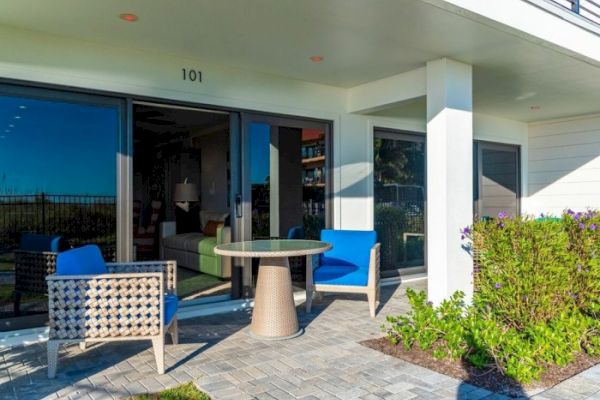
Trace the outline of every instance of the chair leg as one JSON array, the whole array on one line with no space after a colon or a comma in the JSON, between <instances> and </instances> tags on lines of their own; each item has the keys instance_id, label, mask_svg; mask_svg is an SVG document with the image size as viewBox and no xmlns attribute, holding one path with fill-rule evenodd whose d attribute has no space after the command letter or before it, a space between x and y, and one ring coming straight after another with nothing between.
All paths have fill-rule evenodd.
<instances>
[{"instance_id":1,"label":"chair leg","mask_svg":"<svg viewBox=\"0 0 600 400\"><path fill-rule=\"evenodd\" d=\"M313 296L313 290L307 286L306 293L306 303L305 301L306 311L308 313L312 312L311 311Z\"/></svg>"},{"instance_id":2,"label":"chair leg","mask_svg":"<svg viewBox=\"0 0 600 400\"><path fill-rule=\"evenodd\" d=\"M172 321L168 331L171 337L172 342L175 346L179 344L178 326L178 322L176 317L174 317L173 321Z\"/></svg>"},{"instance_id":3,"label":"chair leg","mask_svg":"<svg viewBox=\"0 0 600 400\"><path fill-rule=\"evenodd\" d=\"M50 339L47 343L47 357L48 367L47 371L49 380L55 378L57 366L58 358L59 343Z\"/></svg>"},{"instance_id":4,"label":"chair leg","mask_svg":"<svg viewBox=\"0 0 600 400\"><path fill-rule=\"evenodd\" d=\"M374 290L370 290L367 292L370 314L373 319L375 317L376 305L377 298L376 297L376 291Z\"/></svg>"},{"instance_id":5,"label":"chair leg","mask_svg":"<svg viewBox=\"0 0 600 400\"><path fill-rule=\"evenodd\" d=\"M164 374L165 370L164 365L164 337L156 337L152 339L153 349L157 366L157 370L158 374Z\"/></svg>"},{"instance_id":6,"label":"chair leg","mask_svg":"<svg viewBox=\"0 0 600 400\"><path fill-rule=\"evenodd\" d=\"M305 305L307 314L311 312L312 303L314 290L313 271L312 260L312 255L308 255L306 258L306 301Z\"/></svg>"}]
</instances>

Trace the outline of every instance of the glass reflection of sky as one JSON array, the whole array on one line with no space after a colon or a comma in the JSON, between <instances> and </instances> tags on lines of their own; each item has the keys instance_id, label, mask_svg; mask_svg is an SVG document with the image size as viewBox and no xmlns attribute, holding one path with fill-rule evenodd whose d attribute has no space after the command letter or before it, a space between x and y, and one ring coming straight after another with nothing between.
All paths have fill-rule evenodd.
<instances>
[{"instance_id":1,"label":"glass reflection of sky","mask_svg":"<svg viewBox=\"0 0 600 400\"><path fill-rule=\"evenodd\" d=\"M270 125L262 123L252 123L250 127L250 136L251 134L250 147L251 183L254 184L261 184L265 183L270 173Z\"/></svg>"},{"instance_id":2,"label":"glass reflection of sky","mask_svg":"<svg viewBox=\"0 0 600 400\"><path fill-rule=\"evenodd\" d=\"M0 96L0 195L13 194L34 194L44 192L49 194L106 195L114 196L116 192L116 158L119 115L117 108L113 108L63 102L4 96Z\"/></svg>"}]
</instances>

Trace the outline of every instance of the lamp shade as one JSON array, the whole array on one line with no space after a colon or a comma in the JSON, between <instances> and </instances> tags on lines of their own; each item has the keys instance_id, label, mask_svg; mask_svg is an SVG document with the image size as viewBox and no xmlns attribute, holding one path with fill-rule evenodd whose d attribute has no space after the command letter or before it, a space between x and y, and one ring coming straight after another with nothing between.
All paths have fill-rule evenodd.
<instances>
[{"instance_id":1,"label":"lamp shade","mask_svg":"<svg viewBox=\"0 0 600 400\"><path fill-rule=\"evenodd\" d=\"M198 188L196 184L185 182L187 183L180 183L175 185L175 190L173 198L173 201L178 202L195 202L199 200L199 192Z\"/></svg>"}]
</instances>

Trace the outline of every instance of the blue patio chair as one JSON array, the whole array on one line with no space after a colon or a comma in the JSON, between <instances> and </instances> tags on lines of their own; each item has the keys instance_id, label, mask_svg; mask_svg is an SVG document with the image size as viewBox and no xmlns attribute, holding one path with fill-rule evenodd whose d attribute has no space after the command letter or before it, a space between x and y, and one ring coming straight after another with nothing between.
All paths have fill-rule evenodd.
<instances>
[{"instance_id":1,"label":"blue patio chair","mask_svg":"<svg viewBox=\"0 0 600 400\"><path fill-rule=\"evenodd\" d=\"M368 299L371 318L375 316L375 312L379 296L380 245L377 241L376 231L331 230L322 230L321 235L321 240L332 244L332 249L319 256L313 258L318 260L317 265L313 266L307 266L306 293L306 311L310 312L314 292L366 293ZM310 256L307 260L311 260Z\"/></svg>"},{"instance_id":2,"label":"blue patio chair","mask_svg":"<svg viewBox=\"0 0 600 400\"><path fill-rule=\"evenodd\" d=\"M164 340L165 332L169 332L174 344L178 344L176 278L176 263L172 261L160 261L121 263L105 263L99 248L93 244L59 253L57 258L56 273L47 277L49 306L48 378L55 377L57 365L59 345L65 343L79 343L83 350L86 343L93 342L137 340L151 339L159 374L164 374Z\"/></svg>"}]
</instances>

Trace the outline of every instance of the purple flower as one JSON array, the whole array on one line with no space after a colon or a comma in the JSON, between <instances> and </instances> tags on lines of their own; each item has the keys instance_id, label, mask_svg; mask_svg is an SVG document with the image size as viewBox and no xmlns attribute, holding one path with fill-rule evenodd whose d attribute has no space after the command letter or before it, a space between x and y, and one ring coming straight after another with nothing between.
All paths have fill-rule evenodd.
<instances>
[{"instance_id":1,"label":"purple flower","mask_svg":"<svg viewBox=\"0 0 600 400\"><path fill-rule=\"evenodd\" d=\"M429 306L433 306L433 302L431 301L427 301L426 305L427 304Z\"/></svg>"},{"instance_id":2,"label":"purple flower","mask_svg":"<svg viewBox=\"0 0 600 400\"><path fill-rule=\"evenodd\" d=\"M501 222L497 224L497 227L500 228L504 228L505 226L505 224Z\"/></svg>"},{"instance_id":3,"label":"purple flower","mask_svg":"<svg viewBox=\"0 0 600 400\"><path fill-rule=\"evenodd\" d=\"M585 224L583 223L579 223L578 225L580 229L585 229Z\"/></svg>"},{"instance_id":4,"label":"purple flower","mask_svg":"<svg viewBox=\"0 0 600 400\"><path fill-rule=\"evenodd\" d=\"M591 224L590 224L589 228L591 231L595 231L597 229L597 225L593 223Z\"/></svg>"},{"instance_id":5,"label":"purple flower","mask_svg":"<svg viewBox=\"0 0 600 400\"><path fill-rule=\"evenodd\" d=\"M498 216L499 219L504 219L509 215L505 212L503 211L499 213Z\"/></svg>"},{"instance_id":6,"label":"purple flower","mask_svg":"<svg viewBox=\"0 0 600 400\"><path fill-rule=\"evenodd\" d=\"M471 228L468 226L461 230L461 240L464 240L470 233L471 235Z\"/></svg>"},{"instance_id":7,"label":"purple flower","mask_svg":"<svg viewBox=\"0 0 600 400\"><path fill-rule=\"evenodd\" d=\"M574 219L577 221L579 221L583 215L581 212L579 212L575 214Z\"/></svg>"},{"instance_id":8,"label":"purple flower","mask_svg":"<svg viewBox=\"0 0 600 400\"><path fill-rule=\"evenodd\" d=\"M568 209L567 212L567 214L572 216L576 214L575 213L572 209Z\"/></svg>"},{"instance_id":9,"label":"purple flower","mask_svg":"<svg viewBox=\"0 0 600 400\"><path fill-rule=\"evenodd\" d=\"M502 285L500 283L496 283L495 285L495 289L500 289Z\"/></svg>"},{"instance_id":10,"label":"purple flower","mask_svg":"<svg viewBox=\"0 0 600 400\"><path fill-rule=\"evenodd\" d=\"M541 213L540 216L540 218L545 218L545 214L543 213Z\"/></svg>"},{"instance_id":11,"label":"purple flower","mask_svg":"<svg viewBox=\"0 0 600 400\"><path fill-rule=\"evenodd\" d=\"M596 214L596 212L592 210L588 210L586 213L586 218L591 218L595 216Z\"/></svg>"}]
</instances>

